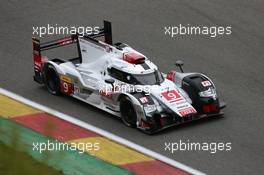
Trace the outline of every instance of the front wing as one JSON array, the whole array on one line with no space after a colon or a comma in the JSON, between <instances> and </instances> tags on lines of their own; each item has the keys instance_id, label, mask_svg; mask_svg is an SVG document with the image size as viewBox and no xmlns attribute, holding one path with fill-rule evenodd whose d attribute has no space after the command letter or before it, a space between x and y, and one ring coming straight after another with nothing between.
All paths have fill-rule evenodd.
<instances>
[{"instance_id":1,"label":"front wing","mask_svg":"<svg viewBox=\"0 0 264 175\"><path fill-rule=\"evenodd\" d=\"M217 112L219 113L200 114L192 115L184 117L181 117L181 118L176 116L176 114L173 114L173 116L170 114L160 114L156 116L152 116L144 125L139 126L139 129L144 130L142 131L148 134L153 134L165 129L168 128L179 125L196 121L201 119L210 118L216 117L223 116L224 113L221 111ZM219 106L220 110L226 107L226 105L224 102L220 102ZM145 124L148 122L150 122L149 126ZM175 119L176 117L178 118L176 119Z\"/></svg>"}]
</instances>

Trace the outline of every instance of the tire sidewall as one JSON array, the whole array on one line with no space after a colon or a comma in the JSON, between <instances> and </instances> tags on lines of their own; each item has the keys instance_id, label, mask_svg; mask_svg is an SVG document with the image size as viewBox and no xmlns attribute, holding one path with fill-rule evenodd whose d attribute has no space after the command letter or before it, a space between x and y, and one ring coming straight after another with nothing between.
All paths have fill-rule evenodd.
<instances>
[{"instance_id":1,"label":"tire sidewall","mask_svg":"<svg viewBox=\"0 0 264 175\"><path fill-rule=\"evenodd\" d=\"M54 66L50 64L46 64L44 67L43 75L44 77L44 82L46 87L49 92L50 93L54 95L59 95L60 93L60 85L59 76ZM55 85L53 89L49 86L49 81L51 81L51 78L57 79L52 82L56 84ZM51 71L52 73L52 77L49 76L51 75L48 75Z\"/></svg>"},{"instance_id":2,"label":"tire sidewall","mask_svg":"<svg viewBox=\"0 0 264 175\"><path fill-rule=\"evenodd\" d=\"M135 109L132 102L129 97L125 96L121 98L120 103L120 111L122 120L125 125L130 127L134 128L136 127L137 117ZM129 111L133 113L134 114L130 114L130 116L127 116L126 112ZM128 121L127 117L135 117L129 121ZM128 109L130 108L130 110L126 110Z\"/></svg>"}]
</instances>

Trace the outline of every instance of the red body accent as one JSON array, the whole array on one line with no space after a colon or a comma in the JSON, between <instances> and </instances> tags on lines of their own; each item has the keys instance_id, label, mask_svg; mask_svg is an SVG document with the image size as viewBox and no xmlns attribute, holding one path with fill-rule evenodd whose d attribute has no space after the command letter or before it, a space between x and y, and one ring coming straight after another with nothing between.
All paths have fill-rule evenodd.
<instances>
[{"instance_id":1,"label":"red body accent","mask_svg":"<svg viewBox=\"0 0 264 175\"><path fill-rule=\"evenodd\" d=\"M176 102L183 100L185 99L175 90L171 90L171 91L161 93L162 96L166 98L165 99L171 103Z\"/></svg>"},{"instance_id":2,"label":"red body accent","mask_svg":"<svg viewBox=\"0 0 264 175\"><path fill-rule=\"evenodd\" d=\"M61 87L61 92L67 95L69 95L73 94L74 90L74 88L73 84L66 82L61 80L61 85L60 89Z\"/></svg>"},{"instance_id":3,"label":"red body accent","mask_svg":"<svg viewBox=\"0 0 264 175\"><path fill-rule=\"evenodd\" d=\"M71 37L67 37L67 38L60 39L57 41L60 45L64 45L73 43L74 42Z\"/></svg>"},{"instance_id":4,"label":"red body accent","mask_svg":"<svg viewBox=\"0 0 264 175\"><path fill-rule=\"evenodd\" d=\"M189 108L181 110L179 112L182 116L183 117L184 117L190 114L194 114L197 113L195 109L191 107L189 107Z\"/></svg>"},{"instance_id":5,"label":"red body accent","mask_svg":"<svg viewBox=\"0 0 264 175\"><path fill-rule=\"evenodd\" d=\"M33 54L34 68L35 72L41 72L44 64L44 62L48 61L48 58L44 56L41 55L40 46L39 40L38 40L34 38L32 38L33 44Z\"/></svg>"},{"instance_id":6,"label":"red body accent","mask_svg":"<svg viewBox=\"0 0 264 175\"><path fill-rule=\"evenodd\" d=\"M47 60L49 59L45 56L37 55L38 54L33 54L34 62L34 70L37 72L42 72L43 67L45 62L49 61Z\"/></svg>"},{"instance_id":7,"label":"red body accent","mask_svg":"<svg viewBox=\"0 0 264 175\"><path fill-rule=\"evenodd\" d=\"M101 96L106 97L111 99L112 97L112 92L105 91L101 91L100 94Z\"/></svg>"},{"instance_id":8,"label":"red body accent","mask_svg":"<svg viewBox=\"0 0 264 175\"><path fill-rule=\"evenodd\" d=\"M141 63L144 62L145 58L145 57L137 53L133 53L133 52L131 53L124 53L123 57L123 61L124 60L130 63L135 64Z\"/></svg>"},{"instance_id":9,"label":"red body accent","mask_svg":"<svg viewBox=\"0 0 264 175\"><path fill-rule=\"evenodd\" d=\"M174 71L173 69L172 71L168 72L166 78L169 80L174 81L176 73L175 69Z\"/></svg>"},{"instance_id":10,"label":"red body accent","mask_svg":"<svg viewBox=\"0 0 264 175\"><path fill-rule=\"evenodd\" d=\"M217 104L206 104L208 105L204 105L203 108L203 112L205 113L218 112L218 108Z\"/></svg>"},{"instance_id":11,"label":"red body accent","mask_svg":"<svg viewBox=\"0 0 264 175\"><path fill-rule=\"evenodd\" d=\"M147 129L151 128L150 124L141 119L140 122L139 126L140 124L140 127Z\"/></svg>"}]
</instances>

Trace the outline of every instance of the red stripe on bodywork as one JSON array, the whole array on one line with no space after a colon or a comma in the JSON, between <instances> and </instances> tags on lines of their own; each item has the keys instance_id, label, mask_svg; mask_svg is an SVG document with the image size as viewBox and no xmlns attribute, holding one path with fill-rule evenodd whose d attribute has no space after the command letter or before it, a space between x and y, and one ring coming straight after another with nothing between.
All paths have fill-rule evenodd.
<instances>
[{"instance_id":1,"label":"red stripe on bodywork","mask_svg":"<svg viewBox=\"0 0 264 175\"><path fill-rule=\"evenodd\" d=\"M61 45L69 44L73 42L73 41L72 37L67 37L65 38L60 39L56 42L59 43Z\"/></svg>"},{"instance_id":2,"label":"red stripe on bodywork","mask_svg":"<svg viewBox=\"0 0 264 175\"><path fill-rule=\"evenodd\" d=\"M135 163L128 164L122 165L122 167L138 175L192 175L178 168L174 167L171 166L156 160L153 161L147 161Z\"/></svg>"},{"instance_id":3,"label":"red stripe on bodywork","mask_svg":"<svg viewBox=\"0 0 264 175\"><path fill-rule=\"evenodd\" d=\"M36 131L47 136L49 136L58 140L62 141L66 141L70 140L83 138L88 137L93 137L98 136L97 134L66 121L53 116L46 113L36 113L38 114L27 115L13 118L12 120L23 125Z\"/></svg>"}]
</instances>

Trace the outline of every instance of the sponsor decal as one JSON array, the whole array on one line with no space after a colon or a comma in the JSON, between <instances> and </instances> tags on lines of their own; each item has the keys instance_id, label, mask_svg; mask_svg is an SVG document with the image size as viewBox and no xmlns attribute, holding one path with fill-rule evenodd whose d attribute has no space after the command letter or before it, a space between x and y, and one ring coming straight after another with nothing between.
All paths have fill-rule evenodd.
<instances>
[{"instance_id":1,"label":"sponsor decal","mask_svg":"<svg viewBox=\"0 0 264 175\"><path fill-rule=\"evenodd\" d=\"M156 111L156 105L148 105L143 107L145 108L144 109L146 113L150 113Z\"/></svg>"},{"instance_id":2,"label":"sponsor decal","mask_svg":"<svg viewBox=\"0 0 264 175\"><path fill-rule=\"evenodd\" d=\"M177 105L177 109L181 109L185 108L189 106L188 104L184 103L184 105Z\"/></svg>"},{"instance_id":3,"label":"sponsor decal","mask_svg":"<svg viewBox=\"0 0 264 175\"><path fill-rule=\"evenodd\" d=\"M60 39L57 41L59 44L60 45L64 45L68 44L73 43L73 41L71 37L67 37L67 38Z\"/></svg>"},{"instance_id":4,"label":"sponsor decal","mask_svg":"<svg viewBox=\"0 0 264 175\"><path fill-rule=\"evenodd\" d=\"M180 94L179 92L175 90L170 90L172 91L167 91L160 94L164 97L165 97L166 100L171 103L178 102L184 100L184 99Z\"/></svg>"},{"instance_id":5,"label":"sponsor decal","mask_svg":"<svg viewBox=\"0 0 264 175\"><path fill-rule=\"evenodd\" d=\"M74 87L72 83L73 82L71 78L65 75L60 75L61 85L61 92L67 95L69 95L73 94L74 90Z\"/></svg>"},{"instance_id":6,"label":"sponsor decal","mask_svg":"<svg viewBox=\"0 0 264 175\"><path fill-rule=\"evenodd\" d=\"M142 97L138 100L142 101L140 102L144 104L147 103L148 103L148 101L147 97Z\"/></svg>"},{"instance_id":7,"label":"sponsor decal","mask_svg":"<svg viewBox=\"0 0 264 175\"><path fill-rule=\"evenodd\" d=\"M211 86L212 85L210 81L206 80L208 81L204 81L200 83L205 87Z\"/></svg>"},{"instance_id":8,"label":"sponsor decal","mask_svg":"<svg viewBox=\"0 0 264 175\"><path fill-rule=\"evenodd\" d=\"M99 92L102 97L110 98L111 100L112 96L112 91L104 90L100 91Z\"/></svg>"},{"instance_id":9,"label":"sponsor decal","mask_svg":"<svg viewBox=\"0 0 264 175\"><path fill-rule=\"evenodd\" d=\"M193 107L189 107L181 110L179 110L179 112L182 116L183 117L187 116L187 115L196 113L196 111Z\"/></svg>"},{"instance_id":10,"label":"sponsor decal","mask_svg":"<svg viewBox=\"0 0 264 175\"><path fill-rule=\"evenodd\" d=\"M60 80L68 83L72 83L72 79L69 77L65 75L60 75Z\"/></svg>"},{"instance_id":11,"label":"sponsor decal","mask_svg":"<svg viewBox=\"0 0 264 175\"><path fill-rule=\"evenodd\" d=\"M61 90L64 94L69 95L71 95L73 92L74 91L73 84L67 82L61 81Z\"/></svg>"}]
</instances>

